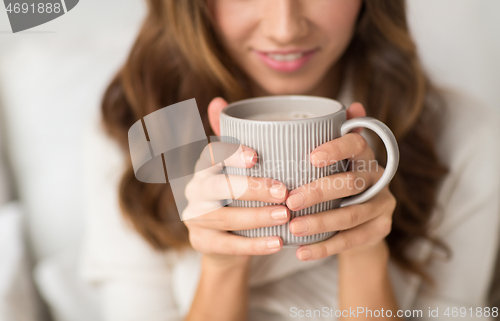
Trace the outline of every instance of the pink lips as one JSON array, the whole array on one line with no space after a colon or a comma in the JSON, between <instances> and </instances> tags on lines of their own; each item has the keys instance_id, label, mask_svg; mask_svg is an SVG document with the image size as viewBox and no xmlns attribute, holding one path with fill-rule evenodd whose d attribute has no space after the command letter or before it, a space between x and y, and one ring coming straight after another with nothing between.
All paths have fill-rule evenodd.
<instances>
[{"instance_id":1,"label":"pink lips","mask_svg":"<svg viewBox=\"0 0 500 321\"><path fill-rule=\"evenodd\" d=\"M268 66L273 69L277 71L284 72L293 72L298 70L304 65L313 57L317 50L313 50L305 52L306 51L293 51L281 52L277 51L273 52L263 52L254 50L258 57ZM266 54L272 53L279 54L296 53L299 52L304 52L303 56L298 59L291 61L278 61L271 58Z\"/></svg>"}]
</instances>

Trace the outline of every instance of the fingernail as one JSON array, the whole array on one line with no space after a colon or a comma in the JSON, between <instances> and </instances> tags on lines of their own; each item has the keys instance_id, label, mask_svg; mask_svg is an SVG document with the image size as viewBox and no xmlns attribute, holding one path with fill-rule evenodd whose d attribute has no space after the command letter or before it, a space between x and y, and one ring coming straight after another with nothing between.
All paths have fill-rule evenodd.
<instances>
[{"instance_id":1,"label":"fingernail","mask_svg":"<svg viewBox=\"0 0 500 321\"><path fill-rule=\"evenodd\" d=\"M279 239L274 239L267 242L267 244L268 248L273 249L278 248L280 247L280 243Z\"/></svg>"},{"instance_id":2,"label":"fingernail","mask_svg":"<svg viewBox=\"0 0 500 321\"><path fill-rule=\"evenodd\" d=\"M284 186L284 185L277 183L279 184L273 184L271 188L270 187L270 192L271 196L275 198L280 199L284 198L286 194L286 189Z\"/></svg>"},{"instance_id":3,"label":"fingernail","mask_svg":"<svg viewBox=\"0 0 500 321\"><path fill-rule=\"evenodd\" d=\"M311 160L314 164L321 165L326 165L328 161L328 155L326 152L322 151L319 151L312 154L311 155Z\"/></svg>"},{"instance_id":4,"label":"fingernail","mask_svg":"<svg viewBox=\"0 0 500 321\"><path fill-rule=\"evenodd\" d=\"M287 212L285 208L280 208L272 211L271 214L272 218L275 220L281 221L287 218Z\"/></svg>"},{"instance_id":5,"label":"fingernail","mask_svg":"<svg viewBox=\"0 0 500 321\"><path fill-rule=\"evenodd\" d=\"M304 204L304 199L302 195L303 194L298 193L291 196L287 199L287 203L289 208L298 208Z\"/></svg>"},{"instance_id":6,"label":"fingernail","mask_svg":"<svg viewBox=\"0 0 500 321\"><path fill-rule=\"evenodd\" d=\"M255 154L253 152L249 151L244 151L246 152L242 152L240 155L241 160L245 163L252 163L255 156Z\"/></svg>"},{"instance_id":7,"label":"fingernail","mask_svg":"<svg viewBox=\"0 0 500 321\"><path fill-rule=\"evenodd\" d=\"M291 222L290 226L292 234L298 234L303 233L307 231L309 227L309 224L307 220L298 220Z\"/></svg>"},{"instance_id":8,"label":"fingernail","mask_svg":"<svg viewBox=\"0 0 500 321\"><path fill-rule=\"evenodd\" d=\"M300 251L298 255L300 260L304 260L309 258L312 257L312 253L309 249L305 249L305 250Z\"/></svg>"}]
</instances>

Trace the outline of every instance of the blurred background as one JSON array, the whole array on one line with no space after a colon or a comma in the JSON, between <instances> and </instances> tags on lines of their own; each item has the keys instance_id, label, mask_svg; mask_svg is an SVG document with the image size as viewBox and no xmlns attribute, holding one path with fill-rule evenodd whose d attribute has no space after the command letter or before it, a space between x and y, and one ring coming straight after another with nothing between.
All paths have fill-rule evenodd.
<instances>
[{"instance_id":1,"label":"blurred background","mask_svg":"<svg viewBox=\"0 0 500 321\"><path fill-rule=\"evenodd\" d=\"M97 122L100 99L108 82L124 61L145 13L145 3L139 0L83 0L71 11L55 20L29 30L12 34L5 9L0 6L0 321L49 321L100 320L98 295L78 279L77 272L78 254L82 237L85 207L82 184L83 176L82 164L86 133L90 125ZM411 30L416 40L425 67L437 85L456 88L500 111L500 21L497 16L500 11L500 0L408 0L408 12ZM492 303L500 307L500 284L492 288Z\"/></svg>"}]
</instances>

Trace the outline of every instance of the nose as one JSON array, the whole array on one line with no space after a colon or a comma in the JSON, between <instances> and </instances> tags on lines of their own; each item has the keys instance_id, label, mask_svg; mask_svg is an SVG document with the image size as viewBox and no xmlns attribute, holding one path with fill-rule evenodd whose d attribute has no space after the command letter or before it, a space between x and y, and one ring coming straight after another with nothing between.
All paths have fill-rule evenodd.
<instances>
[{"instance_id":1,"label":"nose","mask_svg":"<svg viewBox=\"0 0 500 321\"><path fill-rule=\"evenodd\" d=\"M301 0L264 0L266 4L263 8L263 18L261 22L262 29L265 36L280 44L288 44L307 35L308 31L308 26L307 21L303 15L300 3Z\"/></svg>"}]
</instances>

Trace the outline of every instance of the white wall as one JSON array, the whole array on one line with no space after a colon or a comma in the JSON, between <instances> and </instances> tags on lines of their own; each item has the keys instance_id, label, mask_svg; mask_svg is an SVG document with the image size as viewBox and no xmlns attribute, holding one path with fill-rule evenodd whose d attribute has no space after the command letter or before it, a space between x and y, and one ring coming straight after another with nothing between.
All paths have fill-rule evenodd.
<instances>
[{"instance_id":1,"label":"white wall","mask_svg":"<svg viewBox=\"0 0 500 321\"><path fill-rule=\"evenodd\" d=\"M36 259L61 251L76 251L82 234L83 218L81 157L80 153L85 126L96 118L102 95L111 78L125 59L145 11L144 2L135 0L117 0L113 1L83 0L72 10L63 16L48 23L20 33L0 33L0 107L3 107L0 126L7 135L7 148L12 170L27 217L27 228ZM0 31L10 30L5 10L0 7Z\"/></svg>"},{"instance_id":2,"label":"white wall","mask_svg":"<svg viewBox=\"0 0 500 321\"><path fill-rule=\"evenodd\" d=\"M482 99L494 108L500 109L500 20L498 16L500 9L500 1L496 0L408 0L409 18L413 33L419 47L423 62L434 80L439 84L452 86L462 90Z\"/></svg>"}]
</instances>

